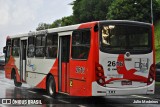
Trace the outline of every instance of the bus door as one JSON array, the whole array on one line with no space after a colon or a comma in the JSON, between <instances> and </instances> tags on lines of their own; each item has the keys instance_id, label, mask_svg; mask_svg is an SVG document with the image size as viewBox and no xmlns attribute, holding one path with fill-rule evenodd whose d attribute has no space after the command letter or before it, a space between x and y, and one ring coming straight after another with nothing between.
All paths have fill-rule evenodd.
<instances>
[{"instance_id":1,"label":"bus door","mask_svg":"<svg viewBox=\"0 0 160 107\"><path fill-rule=\"evenodd\" d=\"M26 50L27 52L26 48L27 44L27 39L21 39L20 46L20 80L22 81L26 81L26 75L25 77L26 73Z\"/></svg>"},{"instance_id":2,"label":"bus door","mask_svg":"<svg viewBox=\"0 0 160 107\"><path fill-rule=\"evenodd\" d=\"M69 61L70 45L70 35L61 35L63 36L59 36L59 47L58 51L59 49L58 55L59 53L58 58L58 70L59 68L58 72L59 70L58 75L58 88L59 92L68 93L69 93Z\"/></svg>"}]
</instances>

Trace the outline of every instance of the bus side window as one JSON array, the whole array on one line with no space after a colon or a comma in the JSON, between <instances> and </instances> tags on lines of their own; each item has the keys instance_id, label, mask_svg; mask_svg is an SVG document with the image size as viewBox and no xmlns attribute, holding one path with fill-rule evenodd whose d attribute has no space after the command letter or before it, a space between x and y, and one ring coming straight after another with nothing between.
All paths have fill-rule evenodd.
<instances>
[{"instance_id":1,"label":"bus side window","mask_svg":"<svg viewBox=\"0 0 160 107\"><path fill-rule=\"evenodd\" d=\"M28 40L28 46L27 55L30 59L30 57L34 57L35 49L35 37L29 37Z\"/></svg>"},{"instance_id":2,"label":"bus side window","mask_svg":"<svg viewBox=\"0 0 160 107\"><path fill-rule=\"evenodd\" d=\"M91 36L90 34L90 30L83 30L79 31L74 31L72 35L72 51L71 56L72 54L72 59L88 59L89 52L90 48L90 40Z\"/></svg>"},{"instance_id":3,"label":"bus side window","mask_svg":"<svg viewBox=\"0 0 160 107\"><path fill-rule=\"evenodd\" d=\"M49 58L56 58L57 57L57 53L58 41L58 34L47 34L47 38L46 43L47 41L46 46L46 57Z\"/></svg>"},{"instance_id":4,"label":"bus side window","mask_svg":"<svg viewBox=\"0 0 160 107\"><path fill-rule=\"evenodd\" d=\"M18 57L20 52L20 39L18 37L17 39L13 39L12 42L12 56Z\"/></svg>"},{"instance_id":5,"label":"bus side window","mask_svg":"<svg viewBox=\"0 0 160 107\"><path fill-rule=\"evenodd\" d=\"M45 55L45 35L41 35L43 34L36 36L36 42L35 55L37 57L44 57Z\"/></svg>"}]
</instances>

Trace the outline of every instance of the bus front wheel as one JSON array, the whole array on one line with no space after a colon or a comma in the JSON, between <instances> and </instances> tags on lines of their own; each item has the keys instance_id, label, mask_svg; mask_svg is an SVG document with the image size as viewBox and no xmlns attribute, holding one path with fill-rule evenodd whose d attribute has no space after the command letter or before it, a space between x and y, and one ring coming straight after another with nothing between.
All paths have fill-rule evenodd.
<instances>
[{"instance_id":1,"label":"bus front wheel","mask_svg":"<svg viewBox=\"0 0 160 107\"><path fill-rule=\"evenodd\" d=\"M52 97L56 97L56 90L55 81L53 76L49 76L48 80L47 81L47 91L48 95Z\"/></svg>"},{"instance_id":2,"label":"bus front wheel","mask_svg":"<svg viewBox=\"0 0 160 107\"><path fill-rule=\"evenodd\" d=\"M14 76L14 85L17 87L21 87L22 83L21 82L17 82L17 78L15 73Z\"/></svg>"}]
</instances>

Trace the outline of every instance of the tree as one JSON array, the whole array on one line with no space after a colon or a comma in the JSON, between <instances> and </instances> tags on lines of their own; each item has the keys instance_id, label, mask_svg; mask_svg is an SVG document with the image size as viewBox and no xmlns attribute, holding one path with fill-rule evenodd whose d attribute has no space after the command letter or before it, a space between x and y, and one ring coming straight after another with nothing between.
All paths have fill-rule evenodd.
<instances>
[{"instance_id":1,"label":"tree","mask_svg":"<svg viewBox=\"0 0 160 107\"><path fill-rule=\"evenodd\" d=\"M40 23L36 29L37 31L47 29L50 27L50 24L42 23Z\"/></svg>"},{"instance_id":2,"label":"tree","mask_svg":"<svg viewBox=\"0 0 160 107\"><path fill-rule=\"evenodd\" d=\"M73 21L73 15L70 15L72 16L64 17L61 19L62 23L61 22L62 26L66 26L74 24Z\"/></svg>"},{"instance_id":3,"label":"tree","mask_svg":"<svg viewBox=\"0 0 160 107\"><path fill-rule=\"evenodd\" d=\"M73 16L72 15L70 16L64 17L60 19L55 20L50 26L50 28L61 27L62 26L66 26L74 24L73 21Z\"/></svg>"},{"instance_id":4,"label":"tree","mask_svg":"<svg viewBox=\"0 0 160 107\"><path fill-rule=\"evenodd\" d=\"M50 28L60 27L62 23L62 20L60 19L58 19L54 21L50 26Z\"/></svg>"},{"instance_id":5,"label":"tree","mask_svg":"<svg viewBox=\"0 0 160 107\"><path fill-rule=\"evenodd\" d=\"M151 14L150 0L75 0L74 2L69 5L73 5L73 15L65 17L55 20L52 24L40 23L38 26L37 30L41 30L49 28L53 28L57 27L70 25L78 23L91 22L89 21L104 20L109 19L116 20L114 19L122 20L126 19L127 20L133 20L138 21L151 22ZM153 6L154 20L157 20L160 16L160 0L152 0L153 2Z\"/></svg>"},{"instance_id":6,"label":"tree","mask_svg":"<svg viewBox=\"0 0 160 107\"><path fill-rule=\"evenodd\" d=\"M132 0L114 0L109 8L109 12L107 13L107 17L108 19L112 19L113 21L113 19L124 20L124 19L129 20L133 20L147 22L151 22L151 1L149 0L136 0L138 1ZM158 16L159 18L160 11L158 2L155 0L153 0L153 8L154 16L154 20L157 20Z\"/></svg>"},{"instance_id":7,"label":"tree","mask_svg":"<svg viewBox=\"0 0 160 107\"><path fill-rule=\"evenodd\" d=\"M73 17L74 23L80 23L92 21L101 20L105 20L106 18L106 13L108 12L108 8L112 2L114 0L77 0L73 2Z\"/></svg>"}]
</instances>

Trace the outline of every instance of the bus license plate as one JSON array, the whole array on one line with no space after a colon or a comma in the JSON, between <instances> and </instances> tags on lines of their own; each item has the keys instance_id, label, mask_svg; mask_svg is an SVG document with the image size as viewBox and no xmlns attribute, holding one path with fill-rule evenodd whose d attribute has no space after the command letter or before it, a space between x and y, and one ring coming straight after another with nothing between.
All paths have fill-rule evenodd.
<instances>
[{"instance_id":1,"label":"bus license plate","mask_svg":"<svg viewBox=\"0 0 160 107\"><path fill-rule=\"evenodd\" d=\"M121 85L132 85L132 81L121 81Z\"/></svg>"}]
</instances>

